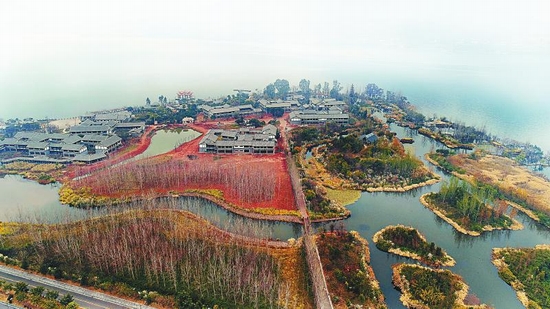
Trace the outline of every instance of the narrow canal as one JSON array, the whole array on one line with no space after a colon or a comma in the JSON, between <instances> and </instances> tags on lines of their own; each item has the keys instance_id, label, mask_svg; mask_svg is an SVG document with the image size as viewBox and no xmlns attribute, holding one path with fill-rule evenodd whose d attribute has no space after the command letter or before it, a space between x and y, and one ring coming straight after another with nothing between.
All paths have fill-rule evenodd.
<instances>
[{"instance_id":1,"label":"narrow canal","mask_svg":"<svg viewBox=\"0 0 550 309\"><path fill-rule=\"evenodd\" d=\"M373 234L387 225L401 224L413 226L426 236L428 241L432 241L443 248L457 261L457 265L447 268L461 276L470 287L470 291L484 303L499 309L524 308L515 297L515 292L499 278L496 269L491 263L491 249L497 247L532 247L538 244L550 244L550 231L540 226L521 213L516 218L524 225L525 229L518 231L495 231L485 233L478 237L462 235L423 206L419 201L419 197L425 193L439 190L441 183L403 193L363 193L360 199L348 208L352 211L351 217L337 224L343 224L346 229L358 231L369 243L372 265L388 304L389 308L405 308L399 300L400 293L394 289L391 280L391 265L398 262L415 263L415 261L379 251L372 243ZM17 176L8 176L0 179L0 221L25 221L60 222L68 219L73 220L100 214L92 211L70 208L58 202L58 185L44 186ZM233 214L206 200L194 198L180 198L166 203L172 208L187 210L208 220L218 227L237 233L248 235L252 229L261 231L262 236L284 240L302 235L301 225L255 220L246 218ZM441 144L392 124L391 129L400 137L412 137L416 142L406 147L424 161L423 155L433 149L446 147ZM160 153L172 150L176 143L154 137L151 147L156 147L158 141L162 140L166 145ZM450 179L430 163L424 163L441 175L444 181ZM324 228L321 224L316 228Z\"/></svg>"},{"instance_id":2,"label":"narrow canal","mask_svg":"<svg viewBox=\"0 0 550 309\"><path fill-rule=\"evenodd\" d=\"M447 268L460 275L470 287L470 292L477 296L481 301L498 309L524 308L517 299L513 290L499 278L495 267L491 264L491 249L497 247L532 247L538 244L550 244L550 231L542 227L523 214L518 214L516 218L525 226L523 230L515 231L499 231L487 232L478 237L467 236L457 232L449 225L423 206L418 200L423 193L438 191L441 183L433 185L404 193L363 193L359 201L348 207L353 215L342 223L349 230L356 230L368 241L371 254L371 262L376 275L381 284L382 291L386 297L389 308L405 308L399 300L400 293L394 289L391 280L391 265L399 262L416 263L416 261L386 253L377 249L372 241L372 236L379 230L389 225L402 224L415 227L431 241L446 250L457 262L456 266ZM414 137L415 143L409 146L414 150L414 154L423 160L423 155L433 149L446 147L421 135L416 135L403 128L392 125L391 129L400 137ZM449 177L429 163L425 161L426 165L432 168L443 177L443 181L448 181Z\"/></svg>"}]
</instances>

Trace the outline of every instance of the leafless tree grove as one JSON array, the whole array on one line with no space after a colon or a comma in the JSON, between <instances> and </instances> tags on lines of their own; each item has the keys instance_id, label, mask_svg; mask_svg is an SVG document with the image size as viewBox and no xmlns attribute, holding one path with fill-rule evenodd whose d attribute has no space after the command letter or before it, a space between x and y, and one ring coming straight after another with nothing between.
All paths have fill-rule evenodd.
<instances>
[{"instance_id":1,"label":"leafless tree grove","mask_svg":"<svg viewBox=\"0 0 550 309\"><path fill-rule=\"evenodd\" d=\"M157 163L129 163L110 169L103 170L91 176L74 181L77 186L90 187L95 194L109 195L127 191L134 191L139 190L145 192L149 191L153 188L161 188L180 189L192 186L227 186L238 199L246 203L269 201L273 199L283 180L277 178L276 174L262 166L262 162L255 162L243 164L230 164L213 161L207 164L203 162L170 160L165 162Z\"/></svg>"},{"instance_id":2,"label":"leafless tree grove","mask_svg":"<svg viewBox=\"0 0 550 309\"><path fill-rule=\"evenodd\" d=\"M288 287L280 277L280 264L266 251L269 249L244 246L237 241L204 228L204 222L189 219L187 213L157 209L151 210L129 211L63 225L55 225L33 232L34 255L27 257L32 259L35 265L56 265L63 273L63 277L82 277L86 270L107 277L127 278L131 282L139 282L146 287L176 294L180 291L192 291L203 299L220 300L240 306L244 304L256 307L275 307L286 306L278 301L289 294Z\"/></svg>"}]
</instances>

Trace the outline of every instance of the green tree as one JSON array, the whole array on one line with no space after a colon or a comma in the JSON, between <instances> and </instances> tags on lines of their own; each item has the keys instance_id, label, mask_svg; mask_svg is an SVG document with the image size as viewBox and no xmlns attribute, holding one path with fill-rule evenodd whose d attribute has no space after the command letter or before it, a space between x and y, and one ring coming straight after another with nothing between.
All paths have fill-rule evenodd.
<instances>
[{"instance_id":1,"label":"green tree","mask_svg":"<svg viewBox=\"0 0 550 309\"><path fill-rule=\"evenodd\" d=\"M276 88L274 84L272 83L268 85L267 85L265 89L264 90L264 94L267 98L271 99L275 98L276 92Z\"/></svg>"},{"instance_id":2,"label":"green tree","mask_svg":"<svg viewBox=\"0 0 550 309\"><path fill-rule=\"evenodd\" d=\"M287 96L290 91L290 86L288 81L284 79L277 79L274 84L275 87L277 91L277 96L282 99L286 99Z\"/></svg>"},{"instance_id":3,"label":"green tree","mask_svg":"<svg viewBox=\"0 0 550 309\"><path fill-rule=\"evenodd\" d=\"M330 87L328 82L324 82L323 88L323 92L322 90L324 96L329 96L330 92Z\"/></svg>"},{"instance_id":4,"label":"green tree","mask_svg":"<svg viewBox=\"0 0 550 309\"><path fill-rule=\"evenodd\" d=\"M25 293L29 291L28 284L27 284L23 282L17 282L15 285L15 289L17 292L21 292Z\"/></svg>"},{"instance_id":5,"label":"green tree","mask_svg":"<svg viewBox=\"0 0 550 309\"><path fill-rule=\"evenodd\" d=\"M333 86L331 90L330 91L330 97L335 99L339 99L340 97L340 93L339 93L342 89L340 83L336 80L333 81Z\"/></svg>"},{"instance_id":6,"label":"green tree","mask_svg":"<svg viewBox=\"0 0 550 309\"><path fill-rule=\"evenodd\" d=\"M322 87L320 83L316 85L315 84L314 91L314 95L318 96L322 93L321 92Z\"/></svg>"},{"instance_id":7,"label":"green tree","mask_svg":"<svg viewBox=\"0 0 550 309\"><path fill-rule=\"evenodd\" d=\"M305 79L302 79L299 83L299 87L301 91L305 98L306 103L309 103L310 96L311 92L310 87L310 81Z\"/></svg>"},{"instance_id":8,"label":"green tree","mask_svg":"<svg viewBox=\"0 0 550 309\"><path fill-rule=\"evenodd\" d=\"M45 296L47 299L56 300L59 296L59 292L52 290L47 290Z\"/></svg>"},{"instance_id":9,"label":"green tree","mask_svg":"<svg viewBox=\"0 0 550 309\"><path fill-rule=\"evenodd\" d=\"M72 301L74 302L69 302L71 303L67 304L65 308L68 309L78 309L79 307L79 306L76 302Z\"/></svg>"},{"instance_id":10,"label":"green tree","mask_svg":"<svg viewBox=\"0 0 550 309\"><path fill-rule=\"evenodd\" d=\"M41 286L37 286L33 288L30 291L31 294L35 296L42 296L43 292L44 292L45 288Z\"/></svg>"},{"instance_id":11,"label":"green tree","mask_svg":"<svg viewBox=\"0 0 550 309\"><path fill-rule=\"evenodd\" d=\"M65 294L64 296L60 298L59 302L63 305L66 306L70 303L74 301L74 297L70 294Z\"/></svg>"},{"instance_id":12,"label":"green tree","mask_svg":"<svg viewBox=\"0 0 550 309\"><path fill-rule=\"evenodd\" d=\"M349 103L352 104L356 102L357 98L357 93L355 91L353 83L350 88L348 96L349 98Z\"/></svg>"}]
</instances>

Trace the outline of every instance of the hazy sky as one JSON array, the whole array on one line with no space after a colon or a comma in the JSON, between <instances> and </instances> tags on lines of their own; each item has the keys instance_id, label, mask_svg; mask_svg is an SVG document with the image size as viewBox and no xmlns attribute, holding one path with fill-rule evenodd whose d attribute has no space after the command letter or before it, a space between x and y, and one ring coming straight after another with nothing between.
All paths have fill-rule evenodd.
<instances>
[{"instance_id":1,"label":"hazy sky","mask_svg":"<svg viewBox=\"0 0 550 309\"><path fill-rule=\"evenodd\" d=\"M155 98L162 94L173 97L177 90L190 89L200 98L231 94L233 88L261 89L277 78L285 78L295 85L304 77L315 83L339 79L345 87L354 82L357 88L374 81L385 88L400 88L403 81L429 83L462 79L468 84L481 84L496 92L528 99L529 104L542 105L550 94L550 2L545 0L509 1L466 0L458 1L436 0L410 1L383 0L377 1L256 1L205 0L201 1L132 1L19 0L0 2L0 118L63 116L111 106L143 104L145 97Z\"/></svg>"}]
</instances>

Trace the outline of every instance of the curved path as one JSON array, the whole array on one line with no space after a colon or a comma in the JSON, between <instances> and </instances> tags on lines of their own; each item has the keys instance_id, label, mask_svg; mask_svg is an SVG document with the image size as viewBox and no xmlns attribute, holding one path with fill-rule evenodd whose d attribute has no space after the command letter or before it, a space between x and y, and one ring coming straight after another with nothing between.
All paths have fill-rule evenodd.
<instances>
[{"instance_id":1,"label":"curved path","mask_svg":"<svg viewBox=\"0 0 550 309\"><path fill-rule=\"evenodd\" d=\"M134 308L153 309L153 307L148 306L109 295L69 284L44 277L32 274L19 270L0 265L0 280L4 280L12 283L19 282L27 283L30 287L38 286L42 286L47 289L57 291L62 295L67 294L71 294L76 302L83 308L98 309L119 309ZM16 307L2 307L3 303L0 308L18 308Z\"/></svg>"}]
</instances>

